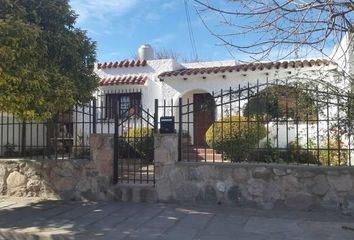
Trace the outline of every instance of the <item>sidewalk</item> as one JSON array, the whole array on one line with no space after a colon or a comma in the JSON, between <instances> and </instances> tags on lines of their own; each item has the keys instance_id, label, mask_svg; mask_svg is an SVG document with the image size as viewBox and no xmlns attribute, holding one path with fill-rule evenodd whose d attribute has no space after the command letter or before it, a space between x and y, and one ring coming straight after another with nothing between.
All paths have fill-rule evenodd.
<instances>
[{"instance_id":1,"label":"sidewalk","mask_svg":"<svg viewBox=\"0 0 354 240\"><path fill-rule=\"evenodd\" d=\"M109 202L89 203L73 202L28 200L15 198L5 199L0 199L0 239L107 239L174 239L178 240L197 239L210 239L221 240L225 239L250 240L308 240L312 239L327 240L354 240L354 217L346 216L339 213L325 210L316 210L309 212L303 212L285 209L262 210L251 208L231 208L219 206L207 207L200 207L157 204L144 204Z\"/></svg>"}]
</instances>

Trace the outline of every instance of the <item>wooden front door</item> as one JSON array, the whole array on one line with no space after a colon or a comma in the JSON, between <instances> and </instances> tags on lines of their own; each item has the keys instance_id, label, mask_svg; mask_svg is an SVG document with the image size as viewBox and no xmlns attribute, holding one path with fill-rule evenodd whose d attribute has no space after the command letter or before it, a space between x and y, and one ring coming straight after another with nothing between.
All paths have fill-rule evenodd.
<instances>
[{"instance_id":1,"label":"wooden front door","mask_svg":"<svg viewBox=\"0 0 354 240\"><path fill-rule=\"evenodd\" d=\"M193 97L193 106L194 118L193 116L194 124L194 145L197 147L207 147L207 145L205 139L205 135L208 129L212 124L214 122L215 106L214 98L208 93L204 93L202 94L194 94Z\"/></svg>"}]
</instances>

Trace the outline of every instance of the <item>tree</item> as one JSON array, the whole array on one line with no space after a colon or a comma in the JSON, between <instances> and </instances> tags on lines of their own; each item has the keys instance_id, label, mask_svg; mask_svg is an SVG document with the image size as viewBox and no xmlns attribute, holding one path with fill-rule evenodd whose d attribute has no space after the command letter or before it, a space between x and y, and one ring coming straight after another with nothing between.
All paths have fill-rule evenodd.
<instances>
[{"instance_id":1,"label":"tree","mask_svg":"<svg viewBox=\"0 0 354 240\"><path fill-rule=\"evenodd\" d=\"M218 6L203 0L194 0L200 8L198 12L203 22L210 32L220 40L223 44L231 46L238 51L249 55L256 60L268 60L270 56L274 58L275 52L282 53L276 58L286 58L290 56L305 55L312 49L319 51L324 54L328 54L328 48L334 44L338 44L347 32L352 33L354 30L353 20L354 2L346 0L315 0L317 1L277 0L262 1L254 0L228 0L226 6ZM221 23L225 27L212 28L203 15L204 12L210 13L210 11L216 14L219 18ZM251 37L246 41L238 41L246 36ZM352 40L353 36L349 38Z\"/></svg>"},{"instance_id":2,"label":"tree","mask_svg":"<svg viewBox=\"0 0 354 240\"><path fill-rule=\"evenodd\" d=\"M74 27L77 16L71 8L67 0L49 0L45 1L37 0L0 0L0 93L0 111L4 111L12 114L19 120L25 121L29 120L42 121L49 119L61 112L65 112L75 104L83 104L89 101L97 85L97 77L93 72L95 59L95 43L89 39L84 31Z\"/></svg>"},{"instance_id":3,"label":"tree","mask_svg":"<svg viewBox=\"0 0 354 240\"><path fill-rule=\"evenodd\" d=\"M327 91L340 97L343 102L343 110L345 116L337 122L343 122L342 129L346 129L353 136L354 128L351 123L354 110L354 74L352 64L353 59L354 31L354 2L346 0L318 0L310 1L288 0L269 0L265 1L251 0L232 0L211 2L206 0L193 0L196 4L198 14L204 25L222 44L232 48L238 54L245 54L255 62L267 60L275 61L287 58L298 58L307 57L316 52L339 63L334 70L328 71L310 71L306 72L298 71L289 79L278 79L283 82L294 81ZM219 20L219 24L215 24L215 18L209 16L214 13ZM342 39L346 40L347 44L340 45ZM312 98L318 99L317 94L312 94Z\"/></svg>"},{"instance_id":4,"label":"tree","mask_svg":"<svg viewBox=\"0 0 354 240\"><path fill-rule=\"evenodd\" d=\"M174 59L177 61L181 61L184 63L200 62L204 60L205 59L201 59L195 56L189 56L191 57L186 56L182 56L181 58L181 54L177 52L172 49L168 49L162 48L163 49L158 49L155 54L155 58L158 59Z\"/></svg>"},{"instance_id":5,"label":"tree","mask_svg":"<svg viewBox=\"0 0 354 240\"><path fill-rule=\"evenodd\" d=\"M157 49L154 54L155 55L155 59L173 59L177 61L180 61L184 63L199 62L204 61L204 59L199 59L201 58L190 56L192 57L184 56L178 52L172 49L160 48L161 49ZM133 53L135 54L131 54L132 58L135 59L139 59L139 57L137 53Z\"/></svg>"},{"instance_id":6,"label":"tree","mask_svg":"<svg viewBox=\"0 0 354 240\"><path fill-rule=\"evenodd\" d=\"M251 97L245 105L243 112L243 115L248 116L256 116L256 118L264 118L264 120L269 121L273 119L282 118L289 118L293 119L297 121L305 121L308 119L317 119L318 109L316 108L316 104L309 93L297 86L283 85L271 85L258 92Z\"/></svg>"},{"instance_id":7,"label":"tree","mask_svg":"<svg viewBox=\"0 0 354 240\"><path fill-rule=\"evenodd\" d=\"M155 53L155 58L158 59L173 59L178 60L180 58L180 54L175 51L171 49L162 48L162 49L157 50Z\"/></svg>"}]
</instances>

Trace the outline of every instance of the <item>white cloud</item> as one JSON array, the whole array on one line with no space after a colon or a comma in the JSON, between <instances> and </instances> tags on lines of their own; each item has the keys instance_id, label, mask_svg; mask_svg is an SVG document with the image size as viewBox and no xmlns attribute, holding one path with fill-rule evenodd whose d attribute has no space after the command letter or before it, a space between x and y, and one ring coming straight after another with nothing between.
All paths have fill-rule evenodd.
<instances>
[{"instance_id":1,"label":"white cloud","mask_svg":"<svg viewBox=\"0 0 354 240\"><path fill-rule=\"evenodd\" d=\"M161 15L158 14L154 12L150 12L146 14L145 18L147 21L151 21L152 22L161 20Z\"/></svg>"},{"instance_id":2,"label":"white cloud","mask_svg":"<svg viewBox=\"0 0 354 240\"><path fill-rule=\"evenodd\" d=\"M82 22L88 19L96 18L101 19L108 18L112 16L119 16L123 15L133 9L137 5L138 1L136 0L108 0L104 1L100 0L71 0L71 6L79 16L78 21Z\"/></svg>"},{"instance_id":3,"label":"white cloud","mask_svg":"<svg viewBox=\"0 0 354 240\"><path fill-rule=\"evenodd\" d=\"M161 8L164 10L175 9L178 5L179 3L176 1L169 1L161 5Z\"/></svg>"},{"instance_id":4,"label":"white cloud","mask_svg":"<svg viewBox=\"0 0 354 240\"><path fill-rule=\"evenodd\" d=\"M156 45L165 44L173 40L175 36L173 35L175 34L166 34L151 40L151 44Z\"/></svg>"}]
</instances>

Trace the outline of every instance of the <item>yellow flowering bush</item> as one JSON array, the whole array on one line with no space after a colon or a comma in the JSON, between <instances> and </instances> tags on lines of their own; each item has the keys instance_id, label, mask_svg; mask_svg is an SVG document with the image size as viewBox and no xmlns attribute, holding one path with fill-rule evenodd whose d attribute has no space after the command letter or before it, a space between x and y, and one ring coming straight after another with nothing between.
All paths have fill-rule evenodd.
<instances>
[{"instance_id":1,"label":"yellow flowering bush","mask_svg":"<svg viewBox=\"0 0 354 240\"><path fill-rule=\"evenodd\" d=\"M147 159L151 161L153 160L154 144L153 130L150 128L131 128L130 130L124 133L124 137L128 143L140 156L141 157Z\"/></svg>"},{"instance_id":2,"label":"yellow flowering bush","mask_svg":"<svg viewBox=\"0 0 354 240\"><path fill-rule=\"evenodd\" d=\"M206 141L209 147L214 149L219 152L223 153L225 158L230 160L234 162L237 161L244 161L248 159L252 150L260 140L266 136L267 131L263 124L252 117L234 116L229 117L225 117L221 120L219 120L212 124L206 133Z\"/></svg>"}]
</instances>

